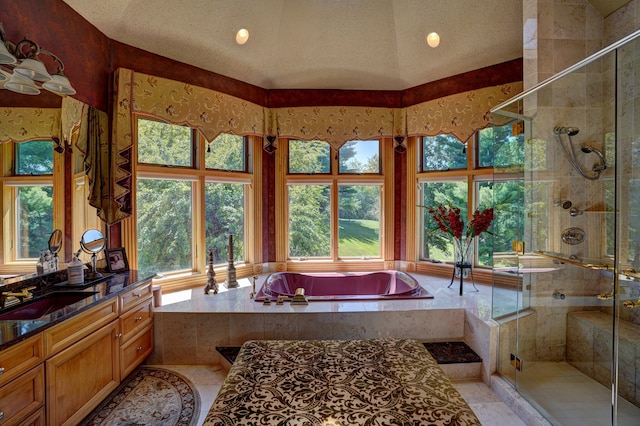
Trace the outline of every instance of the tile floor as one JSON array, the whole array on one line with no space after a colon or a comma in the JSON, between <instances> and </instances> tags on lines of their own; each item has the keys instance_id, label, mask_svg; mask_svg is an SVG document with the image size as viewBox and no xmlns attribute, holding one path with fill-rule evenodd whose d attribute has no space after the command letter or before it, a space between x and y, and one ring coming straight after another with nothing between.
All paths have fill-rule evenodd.
<instances>
[{"instance_id":1,"label":"tile floor","mask_svg":"<svg viewBox=\"0 0 640 426\"><path fill-rule=\"evenodd\" d=\"M525 426L524 422L512 411L482 382L464 382L460 383L453 383L468 403L483 425L490 426ZM221 366L213 366L163 365L159 367L174 371L182 375L191 381L199 392L201 401L201 411L198 423L199 426L203 423L209 408L212 404L226 376L226 372Z\"/></svg>"},{"instance_id":2,"label":"tile floor","mask_svg":"<svg viewBox=\"0 0 640 426\"><path fill-rule=\"evenodd\" d=\"M520 392L538 403L538 409L554 424L566 426L602 426L611 425L611 390L591 379L566 362L531 362L516 379ZM620 398L618 402L618 426L640 426L640 408Z\"/></svg>"}]
</instances>

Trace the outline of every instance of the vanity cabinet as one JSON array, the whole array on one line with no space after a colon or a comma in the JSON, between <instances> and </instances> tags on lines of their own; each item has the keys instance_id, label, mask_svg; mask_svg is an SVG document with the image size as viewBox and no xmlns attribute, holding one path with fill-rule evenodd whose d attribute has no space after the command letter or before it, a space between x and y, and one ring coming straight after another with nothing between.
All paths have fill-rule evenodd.
<instances>
[{"instance_id":1,"label":"vanity cabinet","mask_svg":"<svg viewBox=\"0 0 640 426\"><path fill-rule=\"evenodd\" d=\"M48 358L46 362L46 403L47 425L76 425L120 384L122 380L150 354L153 348L153 310L150 280L116 297L104 302L89 310L44 331Z\"/></svg>"},{"instance_id":2,"label":"vanity cabinet","mask_svg":"<svg viewBox=\"0 0 640 426\"><path fill-rule=\"evenodd\" d=\"M31 424L44 424L43 411L44 413L45 394L44 390L43 337L40 333L0 353L0 425Z\"/></svg>"}]
</instances>

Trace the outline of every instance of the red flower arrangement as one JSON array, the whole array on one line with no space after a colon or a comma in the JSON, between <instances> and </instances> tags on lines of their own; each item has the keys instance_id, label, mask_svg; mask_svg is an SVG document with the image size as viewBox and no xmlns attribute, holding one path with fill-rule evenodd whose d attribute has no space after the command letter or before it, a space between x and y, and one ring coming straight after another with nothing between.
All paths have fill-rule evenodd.
<instances>
[{"instance_id":1,"label":"red flower arrangement","mask_svg":"<svg viewBox=\"0 0 640 426\"><path fill-rule=\"evenodd\" d=\"M471 220L465 225L460 213L460 208L449 206L449 208L439 204L437 208L428 208L428 212L432 217L441 231L453 237L454 249L454 260L456 264L461 263L466 263L469 252L472 245L473 238L487 231L493 220L493 208L489 208L482 210L476 209L473 214Z\"/></svg>"},{"instance_id":2,"label":"red flower arrangement","mask_svg":"<svg viewBox=\"0 0 640 426\"><path fill-rule=\"evenodd\" d=\"M465 238L466 239L475 237L488 230L493 218L493 208L488 208L481 211L478 209L475 210L470 221L465 225L460 214L460 208L454 207L447 207L440 205L436 208L430 208L428 211L437 224L441 231L450 235L457 239Z\"/></svg>"}]
</instances>

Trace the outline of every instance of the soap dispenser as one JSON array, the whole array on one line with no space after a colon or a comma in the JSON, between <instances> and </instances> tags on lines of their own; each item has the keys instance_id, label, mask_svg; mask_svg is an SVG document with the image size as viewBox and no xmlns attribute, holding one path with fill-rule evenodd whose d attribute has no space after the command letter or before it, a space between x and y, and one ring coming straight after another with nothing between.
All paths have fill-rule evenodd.
<instances>
[{"instance_id":1,"label":"soap dispenser","mask_svg":"<svg viewBox=\"0 0 640 426\"><path fill-rule=\"evenodd\" d=\"M69 285L80 285L84 284L84 264L78 258L79 252L75 253L71 262L67 264L68 282Z\"/></svg>"}]
</instances>

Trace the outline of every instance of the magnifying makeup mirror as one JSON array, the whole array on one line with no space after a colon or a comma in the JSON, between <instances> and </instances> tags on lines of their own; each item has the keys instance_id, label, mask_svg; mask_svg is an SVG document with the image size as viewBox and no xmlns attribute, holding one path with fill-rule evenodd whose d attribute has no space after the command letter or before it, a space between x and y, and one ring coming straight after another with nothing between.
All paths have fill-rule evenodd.
<instances>
[{"instance_id":1,"label":"magnifying makeup mirror","mask_svg":"<svg viewBox=\"0 0 640 426\"><path fill-rule=\"evenodd\" d=\"M59 258L58 254L61 249L62 242L63 236L61 229L56 229L51 233L48 243L48 250L52 253L53 257L54 265L54 269L56 272L59 268Z\"/></svg>"},{"instance_id":2,"label":"magnifying makeup mirror","mask_svg":"<svg viewBox=\"0 0 640 426\"><path fill-rule=\"evenodd\" d=\"M82 250L86 253L91 254L91 271L87 274L87 278L92 279L102 277L102 274L96 271L97 254L105 248L105 238L101 231L95 229L91 229L84 232L81 239L80 243Z\"/></svg>"}]
</instances>

